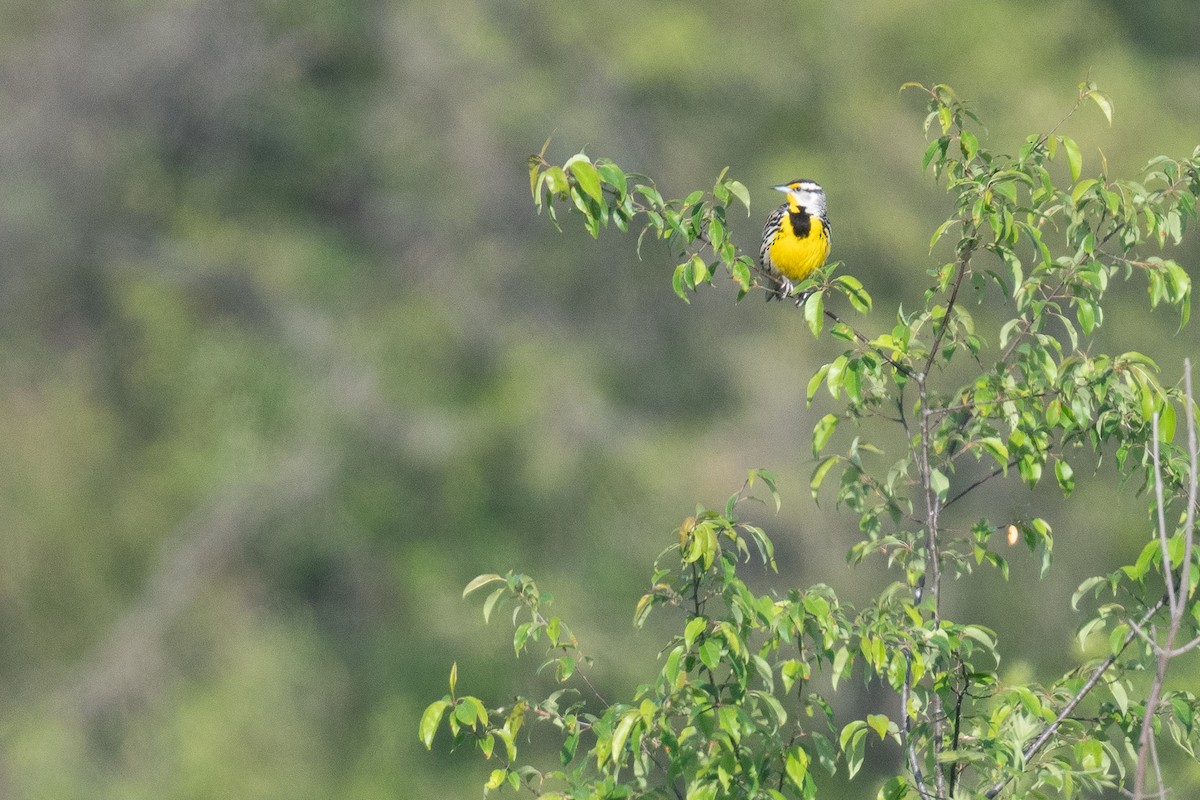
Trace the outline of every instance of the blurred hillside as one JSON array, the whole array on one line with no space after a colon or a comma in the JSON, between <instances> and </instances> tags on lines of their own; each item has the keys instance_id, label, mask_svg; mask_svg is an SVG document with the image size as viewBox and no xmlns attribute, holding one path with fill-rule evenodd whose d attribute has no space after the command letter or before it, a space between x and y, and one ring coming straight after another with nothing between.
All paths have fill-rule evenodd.
<instances>
[{"instance_id":1,"label":"blurred hillside","mask_svg":"<svg viewBox=\"0 0 1200 800\"><path fill-rule=\"evenodd\" d=\"M875 564L848 571L844 559L856 526L808 499L812 415L802 401L813 364L839 347L810 336L793 309L717 288L683 305L670 290L671 253L610 230L595 243L576 225L557 233L530 205L525 158L552 135L549 156L560 161L581 149L653 176L668 197L708 186L725 165L753 192L753 215L734 222L742 247L753 251L777 182L809 175L828 188L836 252L885 310L921 297L925 271L944 257L927 246L949 203L921 168L923 102L903 81L946 82L974 101L998 151L1060 121L1087 75L1116 99L1115 126L1087 107L1066 124L1094 171L1102 150L1114 175L1132 177L1155 154L1189 155L1200 139L1200 20L1187 0L1156 0L1131 13L1121 1L926 3L639 2L276 0L62 0L47 4L10 0L0 6L0 440L0 688L0 796L57 798L477 798L485 770L472 759L418 743L415 720L458 660L461 687L493 697L513 692L510 634L502 622L486 629L459 591L474 574L515 568L535 575L593 655L601 684L626 688L656 643L627 624L656 554L696 503L721 505L753 466L779 475L784 511L761 520L782 548L780 584L829 583L853 600L888 580ZM952 613L972 613L1015 645L1075 627L1066 602L1079 580L1129 557L1144 526L1143 501L1113 494L1111 464L1095 475L1076 469L1080 487L1068 513L1052 492L981 498L971 514L1045 516L1055 527L1058 563L1036 592L1011 593L993 577L947 594ZM1105 317L1107 343L1154 354L1172 383L1197 336L1167 314L1146 316L1140 294ZM1024 646L1041 660L1012 668L1052 671L1073 656ZM1032 558L1013 554L1014 578L1037 572ZM1197 277L1195 235L1178 258Z\"/></svg>"}]
</instances>

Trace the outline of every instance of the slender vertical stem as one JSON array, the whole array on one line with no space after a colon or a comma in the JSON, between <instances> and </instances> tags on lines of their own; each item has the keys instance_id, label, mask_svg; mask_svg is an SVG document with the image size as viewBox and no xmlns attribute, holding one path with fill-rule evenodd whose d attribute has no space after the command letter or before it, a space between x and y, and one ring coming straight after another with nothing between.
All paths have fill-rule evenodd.
<instances>
[{"instance_id":1,"label":"slender vertical stem","mask_svg":"<svg viewBox=\"0 0 1200 800\"><path fill-rule=\"evenodd\" d=\"M919 469L922 480L926 506L925 587L933 602L932 623L935 630L940 626L941 576L938 534L941 501L932 485L930 460L932 445L931 415L926 405L927 397L924 372L918 378L918 387L922 405L920 419ZM939 763L944 744L944 731L945 717L941 696L936 691L931 694L930 710L933 724L933 770L937 798L948 798L945 774Z\"/></svg>"},{"instance_id":2,"label":"slender vertical stem","mask_svg":"<svg viewBox=\"0 0 1200 800\"><path fill-rule=\"evenodd\" d=\"M909 766L916 789L921 797L929 797L929 791L925 785L919 756L917 743L912 739L912 724L908 708L912 685L912 651L906 651L906 673L900 696L903 725L902 730L903 740Z\"/></svg>"},{"instance_id":3,"label":"slender vertical stem","mask_svg":"<svg viewBox=\"0 0 1200 800\"><path fill-rule=\"evenodd\" d=\"M1193 409L1194 402L1190 360L1185 360L1185 403L1187 423L1189 464L1187 494L1187 506L1184 523L1184 557L1177 574L1172 570L1169 549L1170 534L1166 522L1162 466L1160 456L1158 416L1152 417L1152 437L1151 451L1159 539L1169 615L1166 632L1161 642L1152 636L1148 640L1156 656L1156 674L1147 696L1140 735L1132 796L1135 800L1145 799L1149 768L1153 766L1160 798L1165 792L1154 737L1153 722L1161 700L1170 661L1200 643L1200 638L1178 649L1176 643L1188 604L1195 533L1195 506L1200 473L1198 466L1200 451L1197 442Z\"/></svg>"},{"instance_id":4,"label":"slender vertical stem","mask_svg":"<svg viewBox=\"0 0 1200 800\"><path fill-rule=\"evenodd\" d=\"M938 325L921 371L914 376L917 387L919 408L919 423L918 440L914 454L925 505L925 557L924 572L925 590L932 599L932 623L935 630L941 626L941 568L938 536L943 499L934 488L932 476L935 468L932 463L934 430L937 424L937 418L931 407L927 380L952 320L959 291L968 269L976 242L974 227L968 226L959 247L953 284L940 325ZM932 761L936 797L942 800L949 799L946 773L939 763L945 744L945 731L946 719L941 696L936 691L931 694L929 712L932 723Z\"/></svg>"}]
</instances>

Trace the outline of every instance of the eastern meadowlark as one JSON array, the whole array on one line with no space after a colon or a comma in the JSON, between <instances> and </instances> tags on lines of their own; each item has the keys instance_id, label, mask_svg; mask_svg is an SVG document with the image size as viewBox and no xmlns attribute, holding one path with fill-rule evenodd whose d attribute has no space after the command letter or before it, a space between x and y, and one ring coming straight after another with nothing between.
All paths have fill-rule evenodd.
<instances>
[{"instance_id":1,"label":"eastern meadowlark","mask_svg":"<svg viewBox=\"0 0 1200 800\"><path fill-rule=\"evenodd\" d=\"M765 223L760 251L760 264L777 283L769 292L768 299L788 297L797 284L826 262L831 246L831 231L828 217L825 191L819 184L809 179L797 179L772 188L787 194L787 201L772 212ZM795 300L799 306L808 295L802 295Z\"/></svg>"}]
</instances>

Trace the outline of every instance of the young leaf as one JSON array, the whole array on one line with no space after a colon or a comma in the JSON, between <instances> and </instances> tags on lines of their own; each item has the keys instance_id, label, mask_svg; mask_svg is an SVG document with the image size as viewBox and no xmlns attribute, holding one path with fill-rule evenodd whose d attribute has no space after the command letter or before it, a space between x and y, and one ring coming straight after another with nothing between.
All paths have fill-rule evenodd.
<instances>
[{"instance_id":1,"label":"young leaf","mask_svg":"<svg viewBox=\"0 0 1200 800\"><path fill-rule=\"evenodd\" d=\"M464 598L474 591L490 583L498 581L504 581L503 577L497 574L482 574L471 580L463 590L462 597Z\"/></svg>"},{"instance_id":2,"label":"young leaf","mask_svg":"<svg viewBox=\"0 0 1200 800\"><path fill-rule=\"evenodd\" d=\"M725 185L733 195L746 207L748 217L750 214L750 196L746 187L740 182L736 180L728 180Z\"/></svg>"},{"instance_id":3,"label":"young leaf","mask_svg":"<svg viewBox=\"0 0 1200 800\"><path fill-rule=\"evenodd\" d=\"M820 452L825 446L835 430L839 421L838 417L831 413L824 415L818 422L814 428L812 439L813 457L819 456Z\"/></svg>"},{"instance_id":4,"label":"young leaf","mask_svg":"<svg viewBox=\"0 0 1200 800\"><path fill-rule=\"evenodd\" d=\"M881 740L885 739L889 731L893 724L887 716L883 714L868 714L866 720L867 725L876 732Z\"/></svg>"},{"instance_id":5,"label":"young leaf","mask_svg":"<svg viewBox=\"0 0 1200 800\"><path fill-rule=\"evenodd\" d=\"M624 745L634 724L639 720L641 714L636 710L629 710L623 715L615 728L611 742L611 757L614 763L618 764L625 760Z\"/></svg>"},{"instance_id":6,"label":"young leaf","mask_svg":"<svg viewBox=\"0 0 1200 800\"><path fill-rule=\"evenodd\" d=\"M1105 116L1110 128L1112 124L1113 108L1112 103L1109 97L1098 90L1093 89L1087 92L1086 96L1095 102Z\"/></svg>"},{"instance_id":7,"label":"young leaf","mask_svg":"<svg viewBox=\"0 0 1200 800\"><path fill-rule=\"evenodd\" d=\"M568 161L567 166L575 177L577 183L581 189L603 207L605 205L603 197L601 178L595 167L581 154Z\"/></svg>"},{"instance_id":8,"label":"young leaf","mask_svg":"<svg viewBox=\"0 0 1200 800\"><path fill-rule=\"evenodd\" d=\"M839 459L837 456L829 456L818 464L814 470L810 479L810 490L815 500L822 483L827 474L832 467Z\"/></svg>"},{"instance_id":9,"label":"young leaf","mask_svg":"<svg viewBox=\"0 0 1200 800\"><path fill-rule=\"evenodd\" d=\"M493 790L499 788L509 776L508 770L503 768L499 768L493 770L490 774L489 778L485 785L485 790Z\"/></svg>"},{"instance_id":10,"label":"young leaf","mask_svg":"<svg viewBox=\"0 0 1200 800\"><path fill-rule=\"evenodd\" d=\"M695 640L704 629L707 623L707 618L698 616L691 619L685 627L684 636L684 643L686 648L690 649Z\"/></svg>"},{"instance_id":11,"label":"young leaf","mask_svg":"<svg viewBox=\"0 0 1200 800\"><path fill-rule=\"evenodd\" d=\"M1074 488L1073 470L1065 460L1059 459L1055 461L1055 475L1064 496L1065 497L1070 495Z\"/></svg>"},{"instance_id":12,"label":"young leaf","mask_svg":"<svg viewBox=\"0 0 1200 800\"><path fill-rule=\"evenodd\" d=\"M419 738L425 745L427 749L431 749L433 739L443 715L450 704L447 699L443 699L432 703L427 707L422 715L419 725Z\"/></svg>"},{"instance_id":13,"label":"young leaf","mask_svg":"<svg viewBox=\"0 0 1200 800\"><path fill-rule=\"evenodd\" d=\"M846 758L848 777L852 778L862 766L865 747L865 735L867 731L867 723L861 720L854 720L843 728L839 738L839 744Z\"/></svg>"},{"instance_id":14,"label":"young leaf","mask_svg":"<svg viewBox=\"0 0 1200 800\"><path fill-rule=\"evenodd\" d=\"M808 771L809 759L807 752L799 747L795 747L788 754L785 760L785 769L788 778L797 789L802 789Z\"/></svg>"},{"instance_id":15,"label":"young leaf","mask_svg":"<svg viewBox=\"0 0 1200 800\"><path fill-rule=\"evenodd\" d=\"M1071 138L1064 136L1060 136L1062 144L1067 155L1070 171L1072 181L1077 181L1081 173L1082 163L1082 158L1080 149L1077 143Z\"/></svg>"},{"instance_id":16,"label":"young leaf","mask_svg":"<svg viewBox=\"0 0 1200 800\"><path fill-rule=\"evenodd\" d=\"M815 292L808 297L804 305L804 313L805 319L812 334L815 337L819 336L824 318L823 313L823 296L820 292Z\"/></svg>"}]
</instances>

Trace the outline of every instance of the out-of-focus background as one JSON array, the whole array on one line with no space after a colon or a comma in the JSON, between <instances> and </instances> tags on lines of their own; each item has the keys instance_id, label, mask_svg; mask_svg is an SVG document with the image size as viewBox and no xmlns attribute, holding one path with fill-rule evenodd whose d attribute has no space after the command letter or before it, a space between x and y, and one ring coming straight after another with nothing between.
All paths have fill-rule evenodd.
<instances>
[{"instance_id":1,"label":"out-of-focus background","mask_svg":"<svg viewBox=\"0 0 1200 800\"><path fill-rule=\"evenodd\" d=\"M853 519L816 508L808 496L809 431L821 408L805 409L802 393L814 364L838 351L835 341L812 339L793 309L719 287L682 304L670 290L671 253L607 230L596 243L569 221L561 235L531 209L525 159L553 134L548 156L559 162L580 149L654 176L667 197L707 187L725 165L752 191L753 215L733 222L743 248L753 250L777 182L807 175L829 190L836 254L886 308L921 298L930 235L950 205L921 167L923 102L903 81L947 82L976 104L994 149L1014 151L1026 134L1056 125L1088 76L1115 98L1115 126L1087 106L1066 124L1093 172L1103 151L1113 175L1133 177L1152 155L1188 155L1200 140L1200 19L1189 0L954 3L877 0L858 3L684 0L644 2L273 0L9 0L0 10L0 796L51 798L477 798L489 766L438 741L431 755L417 742L416 720L458 660L460 689L494 699L538 687L535 658L514 665L506 620L487 628L459 591L474 574L515 568L534 574L597 661L595 679L618 695L647 674L657 642L628 624L655 555L695 504L721 505L753 466L778 473L784 511L760 519L780 544L781 585L829 582L846 598L867 597L891 578L876 563L851 571L843 558L857 535ZM1050 678L1079 656L1057 646L1078 622L1066 602L1079 580L1133 557L1144 529L1144 501L1119 491L1111 464L1076 471L1080 486L1071 503L1010 485L969 510L996 518L1043 515L1055 526L1058 561L1048 577L1013 591L992 575L947 590L950 612L997 628L1003 645L1030 655L1005 667ZM1104 346L1155 354L1172 383L1197 337L1167 313L1146 314L1144 286L1130 282L1105 319ZM1014 580L1037 575L1032 556L1012 551ZM1195 236L1176 256L1196 278Z\"/></svg>"}]
</instances>

